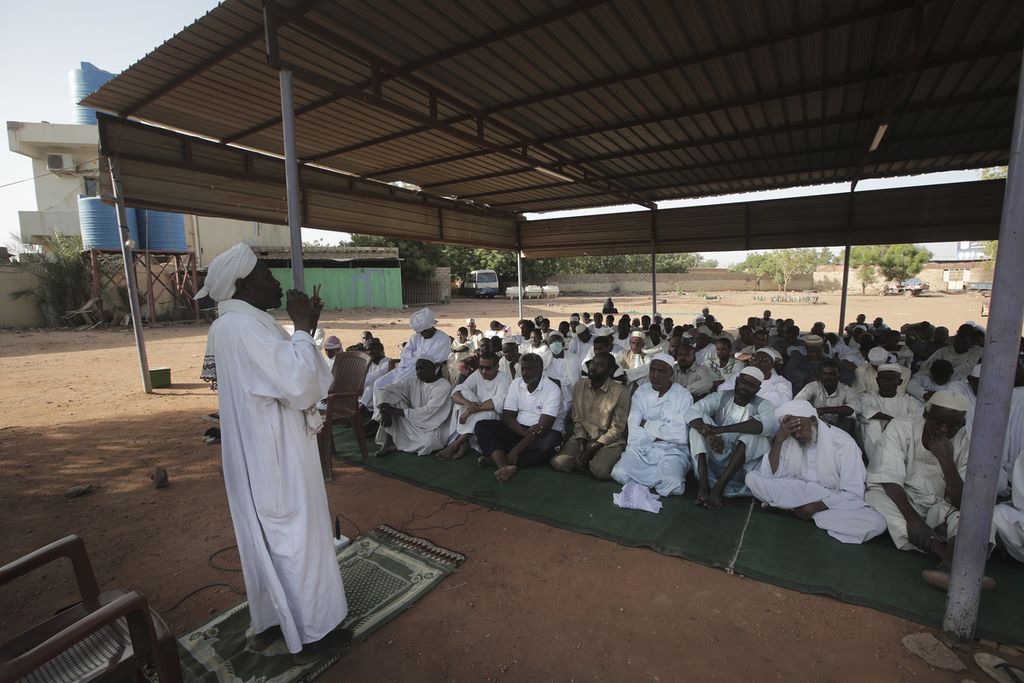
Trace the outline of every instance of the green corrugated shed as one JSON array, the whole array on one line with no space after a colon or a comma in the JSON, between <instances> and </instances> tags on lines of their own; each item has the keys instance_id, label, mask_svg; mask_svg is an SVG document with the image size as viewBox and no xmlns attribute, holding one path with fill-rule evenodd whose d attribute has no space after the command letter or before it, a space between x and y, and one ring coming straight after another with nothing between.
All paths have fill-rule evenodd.
<instances>
[{"instance_id":1,"label":"green corrugated shed","mask_svg":"<svg viewBox=\"0 0 1024 683\"><path fill-rule=\"evenodd\" d=\"M304 268L306 293L312 293L314 284L321 284L320 296L325 301L325 309L342 309L372 307L378 308L401 309L403 305L402 294L401 271L399 267L308 267ZM292 284L291 268L272 267L271 271L280 282L285 290L290 289Z\"/></svg>"}]
</instances>

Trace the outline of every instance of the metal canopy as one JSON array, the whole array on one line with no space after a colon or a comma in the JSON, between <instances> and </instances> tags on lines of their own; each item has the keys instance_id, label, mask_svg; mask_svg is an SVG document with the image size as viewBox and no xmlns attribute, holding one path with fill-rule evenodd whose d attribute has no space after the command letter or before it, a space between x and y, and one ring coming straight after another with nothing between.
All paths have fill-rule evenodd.
<instances>
[{"instance_id":1,"label":"metal canopy","mask_svg":"<svg viewBox=\"0 0 1024 683\"><path fill-rule=\"evenodd\" d=\"M261 0L227 0L84 100L87 106L268 153L282 154L282 137L278 67L293 71L297 152L301 160L381 182L405 181L423 188L422 196L459 197L506 223L511 213L634 203L650 208L659 200L1006 164L1024 25L1024 4L1014 0L837 0L821 3L786 0L706 3L700 0L502 0L434 0L428 3L405 0L284 0L266 3L276 52L267 49ZM478 244L509 244L508 238L480 230ZM443 239L435 233L403 235L417 239ZM325 220L312 227L351 229ZM124 161L125 183L130 185L131 162ZM303 182L318 174L306 165ZM524 244L535 227L523 225Z\"/></svg>"}]
</instances>

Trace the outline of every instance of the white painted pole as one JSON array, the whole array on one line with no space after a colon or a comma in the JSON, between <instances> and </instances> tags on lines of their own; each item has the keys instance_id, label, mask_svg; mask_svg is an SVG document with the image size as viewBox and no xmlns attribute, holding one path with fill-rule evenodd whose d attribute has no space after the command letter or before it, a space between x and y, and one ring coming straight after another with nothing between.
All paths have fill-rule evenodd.
<instances>
[{"instance_id":1,"label":"white painted pole","mask_svg":"<svg viewBox=\"0 0 1024 683\"><path fill-rule=\"evenodd\" d=\"M121 250L124 263L129 306L144 392L149 394L153 392L143 334L137 282L133 258L134 243L130 239L119 166L115 157L107 156L120 235ZM152 297L153 292L147 294Z\"/></svg>"},{"instance_id":2,"label":"white painted pole","mask_svg":"<svg viewBox=\"0 0 1024 683\"><path fill-rule=\"evenodd\" d=\"M1024 83L1019 78L1015 115L999 238L999 244L979 387L958 530L943 626L944 632L957 641L965 642L973 639L979 609L981 584L989 549L990 532L1007 427L1011 395L1018 359L1022 319L1024 315L1024 283L1020 276L1020 267L1024 260L1024 169L1021 164L1024 145Z\"/></svg>"},{"instance_id":3,"label":"white painted pole","mask_svg":"<svg viewBox=\"0 0 1024 683\"><path fill-rule=\"evenodd\" d=\"M523 299L523 291L522 260L522 251L517 249L516 253L517 267L518 300L518 316L519 320L522 320L524 316Z\"/></svg>"},{"instance_id":4,"label":"white painted pole","mask_svg":"<svg viewBox=\"0 0 1024 683\"><path fill-rule=\"evenodd\" d=\"M304 291L304 276L302 248L299 175L295 139L295 129L293 95L293 74L286 69L281 69L279 73L286 176L286 191L291 253L291 264L293 276L293 288L299 291Z\"/></svg>"}]
</instances>

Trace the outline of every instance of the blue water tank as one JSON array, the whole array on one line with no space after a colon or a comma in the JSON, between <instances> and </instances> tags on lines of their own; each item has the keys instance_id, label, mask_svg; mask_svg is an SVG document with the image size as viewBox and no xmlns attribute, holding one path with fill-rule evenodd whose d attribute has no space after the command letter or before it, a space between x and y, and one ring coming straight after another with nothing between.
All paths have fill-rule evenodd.
<instances>
[{"instance_id":1,"label":"blue water tank","mask_svg":"<svg viewBox=\"0 0 1024 683\"><path fill-rule=\"evenodd\" d=\"M187 251L184 214L138 209L139 234L144 248L151 251Z\"/></svg>"},{"instance_id":2,"label":"blue water tank","mask_svg":"<svg viewBox=\"0 0 1024 683\"><path fill-rule=\"evenodd\" d=\"M99 197L79 196L78 201L79 215L81 232L84 249L120 250L122 246L115 208L110 205L104 204ZM126 215L130 239L139 245L139 234L135 209L127 208Z\"/></svg>"},{"instance_id":3,"label":"blue water tank","mask_svg":"<svg viewBox=\"0 0 1024 683\"><path fill-rule=\"evenodd\" d=\"M96 124L95 110L78 105L80 101L97 90L105 83L113 78L114 74L102 70L87 62L81 62L79 68L68 71L69 91L71 102L71 119L73 124Z\"/></svg>"}]
</instances>

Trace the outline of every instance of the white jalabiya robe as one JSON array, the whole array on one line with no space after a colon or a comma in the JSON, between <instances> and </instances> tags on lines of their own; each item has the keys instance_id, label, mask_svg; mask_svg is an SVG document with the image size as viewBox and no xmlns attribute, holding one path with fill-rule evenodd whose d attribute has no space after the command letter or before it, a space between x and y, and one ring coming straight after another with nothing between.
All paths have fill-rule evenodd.
<instances>
[{"instance_id":1,"label":"white jalabiya robe","mask_svg":"<svg viewBox=\"0 0 1024 683\"><path fill-rule=\"evenodd\" d=\"M451 337L437 329L430 339L425 338L417 332L411 336L409 341L402 350L398 365L392 370L386 373L374 382L374 406L379 400L376 396L378 391L389 384L400 381L414 375L416 360L423 358L438 364L446 362L450 351Z\"/></svg>"},{"instance_id":2,"label":"white jalabiya robe","mask_svg":"<svg viewBox=\"0 0 1024 683\"><path fill-rule=\"evenodd\" d=\"M895 418L910 415L922 415L924 404L908 394L900 393L890 398L880 396L877 392L860 394L861 406L860 411L857 417L858 421L857 432L869 464L873 462L880 451L885 431L889 422L870 418L879 412Z\"/></svg>"},{"instance_id":3,"label":"white jalabiya robe","mask_svg":"<svg viewBox=\"0 0 1024 683\"><path fill-rule=\"evenodd\" d=\"M693 401L689 392L674 382L662 396L648 383L640 386L633 395L628 422L628 438L626 448L611 472L611 478L622 485L632 481L654 489L660 496L677 495L684 493L685 479L690 467L688 440L688 427L683 416Z\"/></svg>"},{"instance_id":4,"label":"white jalabiya robe","mask_svg":"<svg viewBox=\"0 0 1024 683\"><path fill-rule=\"evenodd\" d=\"M1019 454L1024 450L1024 387L1017 387L1012 391L1009 416L1003 454L1003 465L999 480L999 490L1001 495L1008 493L1013 475L1015 464L1020 458Z\"/></svg>"},{"instance_id":5,"label":"white jalabiya robe","mask_svg":"<svg viewBox=\"0 0 1024 683\"><path fill-rule=\"evenodd\" d=\"M925 420L922 415L906 415L892 420L888 426L878 457L868 463L866 480L869 487L865 495L867 502L886 519L887 527L895 545L902 550L918 549L910 542L905 518L881 485L888 483L902 486L911 505L931 528L945 526L945 538L956 536L961 512L945 498L946 483L939 461L923 444L922 436ZM965 476L970 442L966 429L960 429L952 439L953 460L961 478ZM991 542L995 542L995 525L991 529Z\"/></svg>"},{"instance_id":6,"label":"white jalabiya robe","mask_svg":"<svg viewBox=\"0 0 1024 683\"><path fill-rule=\"evenodd\" d=\"M717 355L704 364L715 374L718 379L726 380L740 373L746 367L746 363L730 356L723 367Z\"/></svg>"},{"instance_id":7,"label":"white jalabiya robe","mask_svg":"<svg viewBox=\"0 0 1024 683\"><path fill-rule=\"evenodd\" d=\"M848 386L842 383L838 383L835 392L830 395L820 381L812 381L805 385L795 396L795 400L807 400L814 408L848 406L853 411L849 418L856 420L861 410L861 401L859 395ZM838 421L839 416L832 414L828 414L818 419L823 420L834 426Z\"/></svg>"},{"instance_id":8,"label":"white jalabiya robe","mask_svg":"<svg viewBox=\"0 0 1024 683\"><path fill-rule=\"evenodd\" d=\"M707 454L708 482L712 487L724 473L737 442L745 443L745 462L741 471L737 472L726 486L723 496L730 497L751 495L745 483L745 473L759 468L761 458L767 453L778 426L774 405L770 401L756 396L747 406L737 406L734 401L734 392L720 390L709 395L691 406L686 412L685 419L687 424L698 418L709 424L720 426L736 424L755 419L762 423L762 432L758 434L742 434L731 432L720 435L725 444L721 453L714 452L707 444L703 436L695 430L690 431L690 450L695 472L699 466L699 454Z\"/></svg>"},{"instance_id":9,"label":"white jalabiya robe","mask_svg":"<svg viewBox=\"0 0 1024 683\"><path fill-rule=\"evenodd\" d=\"M383 357L377 364L371 363L368 368L367 374L364 381L364 387L363 392L359 399L360 406L372 407L374 386L376 380L388 373L390 368L390 359Z\"/></svg>"},{"instance_id":10,"label":"white jalabiya robe","mask_svg":"<svg viewBox=\"0 0 1024 683\"><path fill-rule=\"evenodd\" d=\"M465 381L452 389L451 395L458 393L465 399L472 402L483 403L491 401L496 410L475 412L463 423L459 421L465 410L461 405L453 403L452 413L449 421L447 443L464 434L470 435L470 446L477 449L474 433L475 424L482 420L493 420L500 419L508 388L512 380L507 374L498 372L493 380L485 380L477 369Z\"/></svg>"},{"instance_id":11,"label":"white jalabiya robe","mask_svg":"<svg viewBox=\"0 0 1024 683\"><path fill-rule=\"evenodd\" d=\"M773 473L769 457L762 457L760 469L747 473L745 481L754 497L776 508L791 510L810 503L822 501L829 509L813 514L812 519L818 527L828 532L830 536L843 543L860 544L881 534L886 530L885 520L864 501L865 469L860 450L853 439L844 431L819 421L816 441L802 447L793 437L788 439L782 444L778 469Z\"/></svg>"},{"instance_id":12,"label":"white jalabiya robe","mask_svg":"<svg viewBox=\"0 0 1024 683\"><path fill-rule=\"evenodd\" d=\"M459 373L458 365L464 359L472 355L474 347L472 343L468 338L466 342L460 342L456 339L451 341L450 346L451 351L447 358L449 376L453 378L458 377Z\"/></svg>"},{"instance_id":13,"label":"white jalabiya robe","mask_svg":"<svg viewBox=\"0 0 1024 683\"><path fill-rule=\"evenodd\" d=\"M704 349L695 350L695 362L700 365L708 365L708 362L716 358L717 358L717 349L715 343L710 343L703 348Z\"/></svg>"},{"instance_id":14,"label":"white jalabiya robe","mask_svg":"<svg viewBox=\"0 0 1024 683\"><path fill-rule=\"evenodd\" d=\"M239 300L219 302L219 316L210 329L217 372L224 479L240 557L253 628L258 633L279 624L289 652L299 652L304 645L321 639L340 624L347 614L347 604L333 544L329 512L315 434L306 411L328 392L332 377L311 336L302 330L289 337L271 315Z\"/></svg>"},{"instance_id":15,"label":"white jalabiya robe","mask_svg":"<svg viewBox=\"0 0 1024 683\"><path fill-rule=\"evenodd\" d=\"M619 366L625 373L627 381L631 383L641 383L646 380L649 373L649 363L654 354L650 354L645 351L638 354L632 352L632 350L627 350L619 354L615 354L614 357Z\"/></svg>"},{"instance_id":16,"label":"white jalabiya robe","mask_svg":"<svg viewBox=\"0 0 1024 683\"><path fill-rule=\"evenodd\" d=\"M970 393L970 388L965 380L956 380L952 379L944 385L940 385L935 382L927 372L918 372L907 382L903 385L907 393L913 396L922 402L926 400L925 394L943 390L956 391L960 393Z\"/></svg>"},{"instance_id":17,"label":"white jalabiya robe","mask_svg":"<svg viewBox=\"0 0 1024 683\"><path fill-rule=\"evenodd\" d=\"M1013 469L1012 486L1012 498L1010 503L1001 503L995 507L994 518L994 523L998 537L1011 556L1024 563L1024 457L1018 455Z\"/></svg>"},{"instance_id":18,"label":"white jalabiya robe","mask_svg":"<svg viewBox=\"0 0 1024 683\"><path fill-rule=\"evenodd\" d=\"M966 379L976 364L981 361L983 354L983 348L972 345L964 354L957 353L950 342L950 344L937 350L919 366L919 372L927 372L930 367L936 360L943 359L947 360L954 366L953 379Z\"/></svg>"},{"instance_id":19,"label":"white jalabiya robe","mask_svg":"<svg viewBox=\"0 0 1024 683\"><path fill-rule=\"evenodd\" d=\"M851 386L857 392L861 394L868 393L875 393L878 391L877 376L877 369L872 363L866 363L856 369L853 382ZM905 393L909 382L911 378L911 370L907 367L901 366L902 381L897 389L897 393Z\"/></svg>"},{"instance_id":20,"label":"white jalabiya robe","mask_svg":"<svg viewBox=\"0 0 1024 683\"><path fill-rule=\"evenodd\" d=\"M524 355L528 353L532 353L539 356L541 359L544 367L546 367L552 357L552 354L548 345L543 343L539 346L535 347L531 340L519 345L520 355Z\"/></svg>"},{"instance_id":21,"label":"white jalabiya robe","mask_svg":"<svg viewBox=\"0 0 1024 683\"><path fill-rule=\"evenodd\" d=\"M451 410L451 384L442 377L432 382L425 382L414 376L381 388L376 394L378 408L374 415L374 419L380 424L375 441L382 446L386 441L389 434L398 450L419 455L428 455L444 447L448 436L448 422ZM381 420L379 407L383 402L404 410L404 415L393 418L391 426L385 426Z\"/></svg>"},{"instance_id":22,"label":"white jalabiya robe","mask_svg":"<svg viewBox=\"0 0 1024 683\"><path fill-rule=\"evenodd\" d=\"M771 376L762 382L757 396L767 400L776 408L793 399L792 382L773 370ZM738 377L737 373L724 381L719 387L719 391L733 391Z\"/></svg>"}]
</instances>

